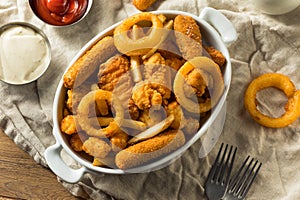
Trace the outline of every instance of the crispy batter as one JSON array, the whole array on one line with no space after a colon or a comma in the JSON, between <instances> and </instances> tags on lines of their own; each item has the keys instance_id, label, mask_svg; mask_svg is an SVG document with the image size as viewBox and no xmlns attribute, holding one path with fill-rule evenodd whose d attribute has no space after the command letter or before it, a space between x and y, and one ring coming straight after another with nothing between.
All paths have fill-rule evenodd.
<instances>
[{"instance_id":1,"label":"crispy batter","mask_svg":"<svg viewBox=\"0 0 300 200\"><path fill-rule=\"evenodd\" d=\"M125 56L119 55L115 55L106 62L100 65L98 76L98 82L99 88L105 90L109 91L113 91L113 90L115 86L118 82L121 76L125 74L129 69L130 68L130 64L128 60Z\"/></svg>"},{"instance_id":2,"label":"crispy batter","mask_svg":"<svg viewBox=\"0 0 300 200\"><path fill-rule=\"evenodd\" d=\"M132 2L135 7L140 10L143 11L147 10L152 4L156 2L156 0L133 0L133 2Z\"/></svg>"},{"instance_id":3,"label":"crispy batter","mask_svg":"<svg viewBox=\"0 0 300 200\"><path fill-rule=\"evenodd\" d=\"M129 140L129 136L125 133L126 132L120 131L110 138L110 140L112 144L112 150L116 152L118 152L123 149L127 146L127 141Z\"/></svg>"},{"instance_id":4,"label":"crispy batter","mask_svg":"<svg viewBox=\"0 0 300 200\"><path fill-rule=\"evenodd\" d=\"M145 81L139 82L133 89L133 93L132 98L134 102L138 107L139 109L144 110L148 109L152 106L157 105L163 105L167 103L167 99L169 99L171 95L170 86L171 82L170 77L170 68L165 66L165 60L158 52L151 56L151 57L144 61L145 66L144 69L144 75Z\"/></svg>"},{"instance_id":5,"label":"crispy batter","mask_svg":"<svg viewBox=\"0 0 300 200\"><path fill-rule=\"evenodd\" d=\"M73 115L69 115L65 117L61 122L61 131L69 135L77 133L77 131L75 119Z\"/></svg>"},{"instance_id":6,"label":"crispy batter","mask_svg":"<svg viewBox=\"0 0 300 200\"><path fill-rule=\"evenodd\" d=\"M78 87L73 89L69 89L67 92L67 100L66 104L68 109L74 114L76 114L77 110L77 108L81 100L89 91L90 90L88 85L84 84Z\"/></svg>"},{"instance_id":7,"label":"crispy batter","mask_svg":"<svg viewBox=\"0 0 300 200\"><path fill-rule=\"evenodd\" d=\"M84 81L90 77L90 76L96 69L100 64L104 62L113 55L114 55L117 51L114 45L114 41L113 37L109 36L105 37L99 41L72 65L65 74L63 78L65 87L71 89L74 85L76 81L76 86L80 86Z\"/></svg>"},{"instance_id":8,"label":"crispy batter","mask_svg":"<svg viewBox=\"0 0 300 200\"><path fill-rule=\"evenodd\" d=\"M138 166L146 163L161 156L165 155L175 150L181 146L185 143L185 138L183 133L179 130L180 131L167 131L160 134L154 137L136 144L125 149L119 152L116 156L115 162L117 166L121 169L126 169Z\"/></svg>"},{"instance_id":9,"label":"crispy batter","mask_svg":"<svg viewBox=\"0 0 300 200\"><path fill-rule=\"evenodd\" d=\"M174 57L169 57L171 58L167 58L166 61L166 66L170 67L177 71L179 70L182 65L183 65L185 61L181 59Z\"/></svg>"},{"instance_id":10,"label":"crispy batter","mask_svg":"<svg viewBox=\"0 0 300 200\"><path fill-rule=\"evenodd\" d=\"M174 27L177 44L181 52L184 59L188 60L198 56L202 56L202 39L200 29L196 22L192 17L188 16L178 15L174 20Z\"/></svg>"},{"instance_id":11,"label":"crispy batter","mask_svg":"<svg viewBox=\"0 0 300 200\"><path fill-rule=\"evenodd\" d=\"M226 60L226 59L222 53L223 52L221 52L216 49L212 47L210 47L204 46L205 49L213 61L215 62L221 67L225 64Z\"/></svg>"},{"instance_id":12,"label":"crispy batter","mask_svg":"<svg viewBox=\"0 0 300 200\"><path fill-rule=\"evenodd\" d=\"M102 158L106 157L111 150L110 144L109 146L105 141L104 141L98 138L94 137L89 137L83 144L83 150L90 155L94 157L101 158Z\"/></svg>"},{"instance_id":13,"label":"crispy batter","mask_svg":"<svg viewBox=\"0 0 300 200\"><path fill-rule=\"evenodd\" d=\"M128 107L128 111L131 119L136 120L138 119L140 115L140 111L137 105L136 106L132 98L129 100Z\"/></svg>"},{"instance_id":14,"label":"crispy batter","mask_svg":"<svg viewBox=\"0 0 300 200\"><path fill-rule=\"evenodd\" d=\"M194 69L186 76L186 82L189 86L190 89L192 87L194 91L194 92L193 96L195 94L199 97L201 97L205 92L206 86L207 88L207 84L206 82L201 75L199 71L200 70ZM189 95L188 97L190 97Z\"/></svg>"},{"instance_id":15,"label":"crispy batter","mask_svg":"<svg viewBox=\"0 0 300 200\"><path fill-rule=\"evenodd\" d=\"M81 151L83 150L82 146L83 148L83 143L81 139L79 134L73 134L70 139L70 141L69 141L71 146L73 150L77 151Z\"/></svg>"},{"instance_id":16,"label":"crispy batter","mask_svg":"<svg viewBox=\"0 0 300 200\"><path fill-rule=\"evenodd\" d=\"M171 91L162 85L145 81L142 82L138 83L133 89L133 93L132 98L134 102L138 107L139 109L144 110L150 109L153 106L157 106L167 104L167 99L169 99L171 95Z\"/></svg>"},{"instance_id":17,"label":"crispy batter","mask_svg":"<svg viewBox=\"0 0 300 200\"><path fill-rule=\"evenodd\" d=\"M170 127L176 130L177 129L179 129L185 125L184 123L183 125L184 119L185 121L184 116L182 110L179 104L175 101L168 104L167 109L168 116L169 115L173 114L174 116L174 120L172 124L171 123Z\"/></svg>"}]
</instances>

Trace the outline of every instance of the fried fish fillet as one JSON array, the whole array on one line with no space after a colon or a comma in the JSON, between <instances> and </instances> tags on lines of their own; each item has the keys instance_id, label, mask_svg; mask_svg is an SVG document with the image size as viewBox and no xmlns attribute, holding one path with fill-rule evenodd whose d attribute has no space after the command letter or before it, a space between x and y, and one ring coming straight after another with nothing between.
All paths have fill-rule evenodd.
<instances>
[{"instance_id":1,"label":"fried fish fillet","mask_svg":"<svg viewBox=\"0 0 300 200\"><path fill-rule=\"evenodd\" d=\"M182 54L182 57L187 60L191 59L195 57L203 55L202 54L202 38L201 34L200 29L195 20L191 17L190 16L178 15L174 20L174 26L176 41L179 48Z\"/></svg>"},{"instance_id":2,"label":"fried fish fillet","mask_svg":"<svg viewBox=\"0 0 300 200\"><path fill-rule=\"evenodd\" d=\"M116 48L114 45L114 41L113 37L109 36L106 36L98 42L75 62L68 70L65 74L63 78L64 84L65 87L70 89L74 87L75 81L77 86L81 85L85 80L89 78L91 74L95 71L100 64L104 62L113 55L117 52Z\"/></svg>"},{"instance_id":3,"label":"fried fish fillet","mask_svg":"<svg viewBox=\"0 0 300 200\"><path fill-rule=\"evenodd\" d=\"M146 163L159 157L167 154L173 151L182 146L185 142L185 137L182 131L178 130L170 130L172 131L167 131L160 134L154 137L136 144L125 149L119 152L116 156L115 161L117 166L121 169L128 169L134 167L139 166Z\"/></svg>"}]
</instances>

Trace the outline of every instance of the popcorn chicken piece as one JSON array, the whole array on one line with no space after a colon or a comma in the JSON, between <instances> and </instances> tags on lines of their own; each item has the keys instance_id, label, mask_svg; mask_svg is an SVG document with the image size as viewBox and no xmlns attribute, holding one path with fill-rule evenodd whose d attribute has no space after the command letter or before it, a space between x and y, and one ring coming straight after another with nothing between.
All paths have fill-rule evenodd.
<instances>
[{"instance_id":1,"label":"popcorn chicken piece","mask_svg":"<svg viewBox=\"0 0 300 200\"><path fill-rule=\"evenodd\" d=\"M112 144L112 149L114 152L118 152L123 149L127 146L127 142L129 139L129 135L122 131L120 131L110 138L110 140Z\"/></svg>"},{"instance_id":2,"label":"popcorn chicken piece","mask_svg":"<svg viewBox=\"0 0 300 200\"><path fill-rule=\"evenodd\" d=\"M133 93L132 98L137 107L142 110L146 110L151 108L153 106L157 106L167 104L167 99L169 99L171 95L171 94L170 90L162 85L145 81L138 83L133 89Z\"/></svg>"},{"instance_id":3,"label":"popcorn chicken piece","mask_svg":"<svg viewBox=\"0 0 300 200\"><path fill-rule=\"evenodd\" d=\"M79 152L83 150L83 143L81 139L79 134L73 134L71 137L69 142L73 150L77 151Z\"/></svg>"},{"instance_id":4,"label":"popcorn chicken piece","mask_svg":"<svg viewBox=\"0 0 300 200\"><path fill-rule=\"evenodd\" d=\"M90 155L97 158L102 158L106 157L111 150L111 148L109 144L108 144L104 141L98 138L94 137L89 137L83 144L83 150Z\"/></svg>"},{"instance_id":5,"label":"popcorn chicken piece","mask_svg":"<svg viewBox=\"0 0 300 200\"><path fill-rule=\"evenodd\" d=\"M77 133L77 130L74 116L72 115L67 115L61 122L61 131L65 133L66 134L71 135Z\"/></svg>"}]
</instances>

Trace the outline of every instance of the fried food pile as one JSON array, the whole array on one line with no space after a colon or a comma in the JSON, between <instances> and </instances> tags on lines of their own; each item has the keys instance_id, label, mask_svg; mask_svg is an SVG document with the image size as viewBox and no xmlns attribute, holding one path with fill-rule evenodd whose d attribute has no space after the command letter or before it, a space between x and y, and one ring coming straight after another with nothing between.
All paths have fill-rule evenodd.
<instances>
[{"instance_id":1,"label":"fried food pile","mask_svg":"<svg viewBox=\"0 0 300 200\"><path fill-rule=\"evenodd\" d=\"M212 47L203 47L200 27L192 17L180 15L170 19L165 16L144 12L125 19L114 31L114 33L99 40L70 67L64 76L64 85L67 91L64 109L64 116L61 122L61 131L66 134L72 149L88 156L93 165L112 168L127 169L145 165L173 152L185 144L189 139L193 137L209 117L212 109L219 100L224 90L224 84L222 72L226 61L222 53Z\"/></svg>"}]
</instances>

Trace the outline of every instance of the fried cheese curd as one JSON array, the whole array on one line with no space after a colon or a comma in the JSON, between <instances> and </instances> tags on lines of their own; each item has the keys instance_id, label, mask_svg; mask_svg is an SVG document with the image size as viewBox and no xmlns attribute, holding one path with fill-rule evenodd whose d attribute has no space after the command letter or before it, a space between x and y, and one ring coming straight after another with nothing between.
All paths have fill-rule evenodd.
<instances>
[{"instance_id":1,"label":"fried cheese curd","mask_svg":"<svg viewBox=\"0 0 300 200\"><path fill-rule=\"evenodd\" d=\"M63 80L66 90L65 109L66 111L60 125L61 130L66 136L72 149L90 161L93 165L110 168L118 168L124 170L141 166L155 161L173 152L182 146L197 133L201 126L210 115L211 109L214 105L207 106L201 113L196 111L205 101L208 105L211 100L209 89L217 88L218 92L221 93L223 81L220 69L213 69L214 74L201 65L208 63L214 67L225 64L222 60L222 53L211 47L204 56L204 52L200 27L193 18L181 15L169 20L166 16L149 13L140 13L124 20L115 30L113 34L100 39L75 62L66 73ZM186 109L185 99L196 105L194 111L191 105ZM175 82L180 79L182 83L180 87ZM149 21L152 26L149 30L149 24L144 21ZM143 25L147 23L145 31ZM193 58L195 62L189 63ZM79 81L75 80L79 75ZM195 67L190 67L195 63ZM202 60L206 61L201 64Z\"/></svg>"}]
</instances>

